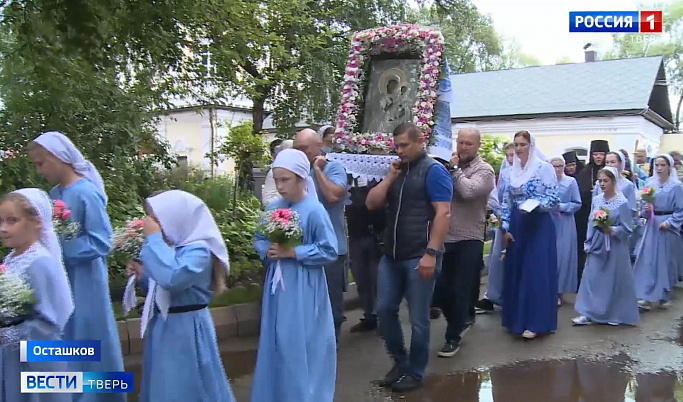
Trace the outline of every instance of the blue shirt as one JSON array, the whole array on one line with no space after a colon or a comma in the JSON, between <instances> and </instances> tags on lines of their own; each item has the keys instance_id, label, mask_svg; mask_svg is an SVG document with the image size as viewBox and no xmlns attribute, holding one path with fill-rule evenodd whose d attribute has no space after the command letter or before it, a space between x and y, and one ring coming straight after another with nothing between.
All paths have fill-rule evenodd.
<instances>
[{"instance_id":1,"label":"blue shirt","mask_svg":"<svg viewBox=\"0 0 683 402\"><path fill-rule=\"evenodd\" d=\"M437 164L432 165L427 173L426 182L426 188L428 197L431 202L451 202L453 197L453 184L451 176L442 164L437 163Z\"/></svg>"},{"instance_id":2,"label":"blue shirt","mask_svg":"<svg viewBox=\"0 0 683 402\"><path fill-rule=\"evenodd\" d=\"M330 204L325 198L318 184L314 169L312 169L311 174L316 187L318 198L328 213L338 242L338 255L346 255L348 251L344 210L349 191L344 191L342 198L336 204ZM334 161L328 161L322 171L326 178L338 186L343 186L346 190L347 180L347 174L345 168L341 163Z\"/></svg>"}]
</instances>

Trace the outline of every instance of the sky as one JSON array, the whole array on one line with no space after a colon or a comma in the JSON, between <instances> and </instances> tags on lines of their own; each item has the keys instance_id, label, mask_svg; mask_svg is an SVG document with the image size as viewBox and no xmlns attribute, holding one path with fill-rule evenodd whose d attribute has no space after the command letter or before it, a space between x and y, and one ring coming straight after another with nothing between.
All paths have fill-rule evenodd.
<instances>
[{"instance_id":1,"label":"sky","mask_svg":"<svg viewBox=\"0 0 683 402\"><path fill-rule=\"evenodd\" d=\"M572 62L585 62L583 46L591 42L598 54L611 50L612 38L610 33L569 33L569 11L635 11L640 9L639 5L651 3L647 1L619 0L472 0L482 14L489 14L492 18L496 31L507 39L515 39L520 46L523 53L533 56L545 65L555 65L557 61L568 57ZM672 112L674 113L678 98L669 90ZM662 0L663 3L670 3L666 0Z\"/></svg>"},{"instance_id":2,"label":"sky","mask_svg":"<svg viewBox=\"0 0 683 402\"><path fill-rule=\"evenodd\" d=\"M554 64L561 58L568 57L574 62L584 62L584 55L583 46L587 43L592 43L599 53L609 50L612 42L610 33L569 33L569 11L634 11L639 9L638 4L641 2L629 0L472 0L480 12L491 16L493 20L495 29L506 38L515 38L520 45L523 52L535 57L545 65Z\"/></svg>"}]
</instances>

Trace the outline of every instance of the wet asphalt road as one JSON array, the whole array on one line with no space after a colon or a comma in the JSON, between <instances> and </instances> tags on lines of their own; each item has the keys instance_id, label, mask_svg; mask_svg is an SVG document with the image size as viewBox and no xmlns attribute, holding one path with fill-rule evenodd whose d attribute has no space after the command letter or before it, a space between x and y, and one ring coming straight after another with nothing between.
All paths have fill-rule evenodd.
<instances>
[{"instance_id":1,"label":"wet asphalt road","mask_svg":"<svg viewBox=\"0 0 683 402\"><path fill-rule=\"evenodd\" d=\"M398 401L449 402L569 401L604 402L616 401L661 402L683 401L683 385L678 382L683 370L683 336L679 329L683 312L683 290L676 288L672 307L667 310L656 310L643 314L641 325L637 327L620 327L602 326L572 327L570 319L576 316L573 307L573 297L559 309L559 327L557 333L531 341L512 336L501 327L499 313L478 316L476 324L465 336L460 351L451 359L437 358L436 351L442 346L445 327L445 319L432 320L431 343L432 358L428 368L424 388L404 395L393 394L375 386L372 382L382 378L391 367L391 362L385 351L382 341L375 333L351 334L347 331L362 315L360 310L348 311L340 344L335 402ZM221 346L225 366L238 402L248 401L256 355L258 338L237 338ZM407 343L410 335L405 305L400 315ZM138 365L132 358L126 367L135 370Z\"/></svg>"}]
</instances>

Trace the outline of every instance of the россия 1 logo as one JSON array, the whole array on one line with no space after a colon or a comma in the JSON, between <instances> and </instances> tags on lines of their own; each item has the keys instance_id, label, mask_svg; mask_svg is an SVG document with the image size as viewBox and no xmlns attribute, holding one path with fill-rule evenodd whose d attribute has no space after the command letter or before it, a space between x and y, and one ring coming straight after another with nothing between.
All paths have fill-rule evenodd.
<instances>
[{"instance_id":1,"label":"\u0440\u043e\u0441\u0441\u0438\u044f 1 logo","mask_svg":"<svg viewBox=\"0 0 683 402\"><path fill-rule=\"evenodd\" d=\"M621 32L659 33L663 32L662 11L570 11L569 22L569 32L606 32L610 33Z\"/></svg>"}]
</instances>

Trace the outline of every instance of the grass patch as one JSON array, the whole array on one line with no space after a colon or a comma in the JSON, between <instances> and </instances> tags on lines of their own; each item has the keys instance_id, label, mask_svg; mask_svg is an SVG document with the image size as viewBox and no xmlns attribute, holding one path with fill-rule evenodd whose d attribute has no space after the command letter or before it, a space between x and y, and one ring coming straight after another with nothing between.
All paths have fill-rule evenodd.
<instances>
[{"instance_id":1,"label":"grass patch","mask_svg":"<svg viewBox=\"0 0 683 402\"><path fill-rule=\"evenodd\" d=\"M490 254L491 247L492 245L492 241L488 241L484 243L483 254L485 255Z\"/></svg>"},{"instance_id":2,"label":"grass patch","mask_svg":"<svg viewBox=\"0 0 683 402\"><path fill-rule=\"evenodd\" d=\"M221 294L214 297L211 301L209 307L220 307L252 302L259 300L262 295L262 287L258 286L251 287L237 287L226 291ZM121 302L113 302L112 305L117 322L126 319L140 318L139 308L134 308L129 312L128 316L124 316L122 304Z\"/></svg>"}]
</instances>

